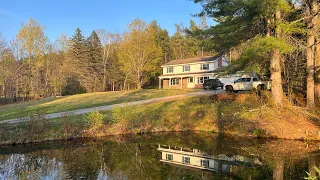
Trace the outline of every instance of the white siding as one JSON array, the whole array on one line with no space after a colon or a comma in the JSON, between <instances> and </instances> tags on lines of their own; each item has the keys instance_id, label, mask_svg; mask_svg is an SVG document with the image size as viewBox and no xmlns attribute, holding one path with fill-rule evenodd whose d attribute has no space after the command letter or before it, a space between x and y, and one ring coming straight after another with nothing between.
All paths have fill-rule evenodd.
<instances>
[{"instance_id":1,"label":"white siding","mask_svg":"<svg viewBox=\"0 0 320 180\"><path fill-rule=\"evenodd\" d=\"M201 162L202 158L204 160L209 160L209 168L212 168L213 170L215 163L215 161L211 159L203 158L194 156L186 155L170 152L162 152L162 160L166 160L166 154L171 154L173 155L173 159L172 162L183 164L185 163L182 162L182 158L183 156L188 157L190 157L190 163L189 165L203 167L201 166ZM189 164L185 164L187 165Z\"/></svg>"},{"instance_id":2,"label":"white siding","mask_svg":"<svg viewBox=\"0 0 320 180\"><path fill-rule=\"evenodd\" d=\"M174 74L172 75L176 74L191 73L197 73L201 72L212 71L218 68L218 65L216 60L215 62L211 62L207 63L209 64L209 70L201 70L201 64L208 64L206 63L189 64L188 64L190 67L190 71L186 72L183 72L183 66L185 65L175 65L169 66L174 68L173 73L167 73L167 67L170 67L168 66L164 66L163 68L163 72L164 76L166 74Z\"/></svg>"},{"instance_id":3,"label":"white siding","mask_svg":"<svg viewBox=\"0 0 320 180\"><path fill-rule=\"evenodd\" d=\"M224 57L223 56L222 62L222 66L228 66L229 64L228 60Z\"/></svg>"}]
</instances>

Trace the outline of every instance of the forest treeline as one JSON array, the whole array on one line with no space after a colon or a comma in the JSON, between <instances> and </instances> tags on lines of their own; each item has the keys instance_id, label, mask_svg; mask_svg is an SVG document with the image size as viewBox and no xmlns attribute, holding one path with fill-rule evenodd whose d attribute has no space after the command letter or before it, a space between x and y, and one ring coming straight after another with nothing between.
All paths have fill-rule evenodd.
<instances>
[{"instance_id":1,"label":"forest treeline","mask_svg":"<svg viewBox=\"0 0 320 180\"><path fill-rule=\"evenodd\" d=\"M68 95L88 92L109 91L135 89L155 86L158 82L157 78L162 72L161 66L170 60L177 59L214 54L208 50L204 49L202 42L185 31L185 28L181 25L176 25L176 32L170 37L167 29L162 29L155 20L148 24L140 19L136 19L129 25L124 33L110 33L104 30L93 30L89 37L84 37L78 27L73 36L69 38L62 34L54 43L50 42L44 33L44 27L35 20L31 19L23 25L14 40L8 42L2 36L0 40L0 88L0 99L23 100L62 95ZM204 17L198 26L194 21L190 21L190 26L188 29L195 31L206 28L206 23Z\"/></svg>"},{"instance_id":2,"label":"forest treeline","mask_svg":"<svg viewBox=\"0 0 320 180\"><path fill-rule=\"evenodd\" d=\"M220 0L193 0L202 5L202 11L194 15L202 18L198 26L193 20L187 28L176 24L176 33L170 37L167 31L163 29L154 21L149 24L138 19L134 20L123 34L109 33L103 30L94 31L86 39L78 28L72 37L68 38L63 35L54 43L50 43L44 34L43 27L34 20L30 19L28 23L24 24L14 40L9 43L2 39L0 47L1 58L0 67L0 97L17 97L25 99L88 92L137 89L144 87L153 87L158 83L157 78L161 73L161 65L171 60L199 56L218 54L227 54L231 64L224 73L231 73L239 70L252 71L262 74L269 74L272 82L272 97L275 103L280 106L287 100L297 101L299 95L305 98L307 107L312 108L320 104L320 5L319 0L234 0L230 1ZM207 26L205 17L211 18L217 23L213 26Z\"/></svg>"}]
</instances>

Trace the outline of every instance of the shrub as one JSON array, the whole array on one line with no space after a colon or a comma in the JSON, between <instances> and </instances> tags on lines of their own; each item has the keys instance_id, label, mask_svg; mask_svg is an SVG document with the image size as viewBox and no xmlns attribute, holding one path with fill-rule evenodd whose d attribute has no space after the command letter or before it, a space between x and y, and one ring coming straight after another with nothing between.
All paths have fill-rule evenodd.
<instances>
[{"instance_id":1,"label":"shrub","mask_svg":"<svg viewBox=\"0 0 320 180\"><path fill-rule=\"evenodd\" d=\"M85 88L82 86L81 85L78 79L74 77L72 77L67 79L67 84L64 88L62 92L63 97L64 96L69 95L81 94L86 92Z\"/></svg>"},{"instance_id":2,"label":"shrub","mask_svg":"<svg viewBox=\"0 0 320 180\"><path fill-rule=\"evenodd\" d=\"M253 131L253 135L258 136L256 137L261 137L263 132L261 129L256 129Z\"/></svg>"},{"instance_id":3,"label":"shrub","mask_svg":"<svg viewBox=\"0 0 320 180\"><path fill-rule=\"evenodd\" d=\"M38 109L36 109L35 113L30 114L29 118L30 119L26 121L25 125L25 129L27 133L28 138L33 139L38 139L41 134L41 133L45 132L47 128L45 125L46 121L47 121L46 112L42 110Z\"/></svg>"},{"instance_id":4,"label":"shrub","mask_svg":"<svg viewBox=\"0 0 320 180\"><path fill-rule=\"evenodd\" d=\"M81 135L80 129L80 125L74 121L74 119L70 113L64 113L62 116L62 122L63 136L66 140L67 139Z\"/></svg>"},{"instance_id":5,"label":"shrub","mask_svg":"<svg viewBox=\"0 0 320 180\"><path fill-rule=\"evenodd\" d=\"M87 115L86 116L87 123L89 128L93 129L98 128L102 126L104 121L105 115L104 115L97 111L93 111L95 112L91 112Z\"/></svg>"}]
</instances>

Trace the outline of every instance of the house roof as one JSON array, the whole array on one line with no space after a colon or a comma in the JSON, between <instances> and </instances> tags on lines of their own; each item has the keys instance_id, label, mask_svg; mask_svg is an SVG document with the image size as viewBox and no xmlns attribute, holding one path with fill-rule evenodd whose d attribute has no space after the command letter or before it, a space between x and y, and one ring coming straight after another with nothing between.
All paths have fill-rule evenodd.
<instances>
[{"instance_id":1,"label":"house roof","mask_svg":"<svg viewBox=\"0 0 320 180\"><path fill-rule=\"evenodd\" d=\"M191 58L183 59L173 60L169 62L162 66L174 65L183 64L193 63L200 62L213 61L219 58L220 57L218 54L217 56L213 56L199 57Z\"/></svg>"}]
</instances>

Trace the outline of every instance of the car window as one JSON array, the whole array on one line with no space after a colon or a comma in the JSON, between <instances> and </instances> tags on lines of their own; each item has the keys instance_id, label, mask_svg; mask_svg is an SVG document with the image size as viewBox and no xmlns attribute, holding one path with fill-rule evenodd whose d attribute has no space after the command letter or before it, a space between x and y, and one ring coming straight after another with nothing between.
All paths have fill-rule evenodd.
<instances>
[{"instance_id":1,"label":"car window","mask_svg":"<svg viewBox=\"0 0 320 180\"><path fill-rule=\"evenodd\" d=\"M255 82L259 81L258 78L253 78L253 82Z\"/></svg>"},{"instance_id":2,"label":"car window","mask_svg":"<svg viewBox=\"0 0 320 180\"><path fill-rule=\"evenodd\" d=\"M251 78L246 78L246 82L251 82Z\"/></svg>"},{"instance_id":3,"label":"car window","mask_svg":"<svg viewBox=\"0 0 320 180\"><path fill-rule=\"evenodd\" d=\"M241 78L237 80L236 79L235 83L245 82L245 78Z\"/></svg>"}]
</instances>

